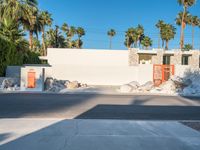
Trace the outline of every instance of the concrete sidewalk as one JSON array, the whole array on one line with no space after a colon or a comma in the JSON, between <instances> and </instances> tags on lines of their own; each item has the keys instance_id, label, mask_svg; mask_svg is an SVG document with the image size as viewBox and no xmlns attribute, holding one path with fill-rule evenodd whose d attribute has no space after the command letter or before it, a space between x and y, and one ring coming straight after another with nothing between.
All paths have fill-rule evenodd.
<instances>
[{"instance_id":1,"label":"concrete sidewalk","mask_svg":"<svg viewBox=\"0 0 200 150\"><path fill-rule=\"evenodd\" d=\"M141 150L200 150L200 133L177 122L173 122L167 121L168 122L154 121L132 121L122 120L124 121L116 120L69 120L47 119L0 119L0 150L130 150L132 149Z\"/></svg>"}]
</instances>

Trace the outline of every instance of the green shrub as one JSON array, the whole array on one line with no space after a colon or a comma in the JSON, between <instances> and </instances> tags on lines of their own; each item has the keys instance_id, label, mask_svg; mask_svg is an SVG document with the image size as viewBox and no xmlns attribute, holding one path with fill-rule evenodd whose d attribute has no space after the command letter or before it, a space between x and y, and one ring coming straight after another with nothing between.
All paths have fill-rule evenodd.
<instances>
[{"instance_id":1,"label":"green shrub","mask_svg":"<svg viewBox=\"0 0 200 150\"><path fill-rule=\"evenodd\" d=\"M40 61L39 56L40 54L35 52L29 51L28 50L24 56L23 63L24 64L41 64L41 59Z\"/></svg>"},{"instance_id":2,"label":"green shrub","mask_svg":"<svg viewBox=\"0 0 200 150\"><path fill-rule=\"evenodd\" d=\"M17 50L16 46L11 42L7 40L0 36L0 76L4 76L5 75L6 67L10 65L15 66L20 66L24 64L40 64L41 62L39 58L39 54L38 53L27 50L21 51Z\"/></svg>"},{"instance_id":3,"label":"green shrub","mask_svg":"<svg viewBox=\"0 0 200 150\"><path fill-rule=\"evenodd\" d=\"M6 67L9 65L22 65L23 63L23 54L22 54L16 50L16 49L15 45L1 37L0 38L0 76L4 76L5 74Z\"/></svg>"}]
</instances>

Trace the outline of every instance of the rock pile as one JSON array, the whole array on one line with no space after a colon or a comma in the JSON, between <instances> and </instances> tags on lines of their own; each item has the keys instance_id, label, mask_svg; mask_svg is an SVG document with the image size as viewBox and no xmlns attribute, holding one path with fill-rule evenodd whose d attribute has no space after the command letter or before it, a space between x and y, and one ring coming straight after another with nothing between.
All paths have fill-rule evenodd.
<instances>
[{"instance_id":1,"label":"rock pile","mask_svg":"<svg viewBox=\"0 0 200 150\"><path fill-rule=\"evenodd\" d=\"M45 82L45 90L51 92L59 92L64 89L72 89L83 88L87 87L87 84L82 84L77 81L61 80L59 80L51 78L47 78Z\"/></svg>"},{"instance_id":2,"label":"rock pile","mask_svg":"<svg viewBox=\"0 0 200 150\"><path fill-rule=\"evenodd\" d=\"M195 95L200 95L200 78L197 82L196 77L181 78L177 76L173 76L167 81L162 84L158 87L155 87L153 82L151 81L148 82L142 85L139 85L139 83L135 81L129 83L121 86L119 90L122 93L143 93L147 92L151 93L170 94L179 94L188 95L192 95L197 94Z\"/></svg>"},{"instance_id":3,"label":"rock pile","mask_svg":"<svg viewBox=\"0 0 200 150\"><path fill-rule=\"evenodd\" d=\"M153 82L150 81L142 85L141 86L138 82L134 81L132 82L131 82L127 84L121 86L119 90L119 91L123 93L138 92L143 92L150 91L154 86Z\"/></svg>"},{"instance_id":4,"label":"rock pile","mask_svg":"<svg viewBox=\"0 0 200 150\"><path fill-rule=\"evenodd\" d=\"M20 89L19 84L19 79L17 78L7 78L3 79L3 80L0 86L0 89L6 91L15 91Z\"/></svg>"}]
</instances>

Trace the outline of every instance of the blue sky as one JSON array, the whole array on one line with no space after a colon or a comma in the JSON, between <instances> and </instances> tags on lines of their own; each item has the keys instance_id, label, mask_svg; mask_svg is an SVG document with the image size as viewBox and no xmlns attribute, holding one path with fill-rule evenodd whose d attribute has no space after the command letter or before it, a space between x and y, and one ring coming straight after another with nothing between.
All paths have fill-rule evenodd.
<instances>
[{"instance_id":1,"label":"blue sky","mask_svg":"<svg viewBox=\"0 0 200 150\"><path fill-rule=\"evenodd\" d=\"M175 18L178 13L182 8L177 4L177 0L112 0L53 0L39 0L39 8L42 10L47 10L51 13L54 20L54 23L60 26L65 22L70 25L83 27L86 31L85 37L83 38L84 42L84 48L90 48L105 49L109 48L109 40L107 35L107 31L111 28L115 29L117 31L117 35L113 40L113 49L126 49L124 45L124 33L129 27L133 27L139 24L143 25L145 29L145 34L149 36L153 39L153 47L157 47L158 35L158 31L155 27L156 22L161 19L168 23L175 25ZM180 31L180 27L177 26L177 34L174 40L170 42L170 48L178 48L179 43ZM197 4L189 9L190 13L194 15L200 16L200 1L197 1ZM198 48L200 47L200 29L196 27L195 42L195 47ZM185 36L186 43L191 43L191 27L187 27L186 31Z\"/></svg>"}]
</instances>

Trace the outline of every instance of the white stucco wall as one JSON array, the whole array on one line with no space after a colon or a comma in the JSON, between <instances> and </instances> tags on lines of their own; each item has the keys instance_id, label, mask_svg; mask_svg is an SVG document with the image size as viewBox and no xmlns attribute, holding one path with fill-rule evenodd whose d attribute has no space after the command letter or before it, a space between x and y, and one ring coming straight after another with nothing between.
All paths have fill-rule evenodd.
<instances>
[{"instance_id":1,"label":"white stucco wall","mask_svg":"<svg viewBox=\"0 0 200 150\"><path fill-rule=\"evenodd\" d=\"M93 66L128 66L128 51L126 50L105 50L85 49L60 49L50 48L48 49L47 58L50 65L70 65Z\"/></svg>"},{"instance_id":2,"label":"white stucco wall","mask_svg":"<svg viewBox=\"0 0 200 150\"><path fill-rule=\"evenodd\" d=\"M132 81L138 81L141 85L148 81L153 81L152 73L153 74L152 68L154 66L150 65L128 66L128 50L105 50L83 49L53 49L49 48L47 57L49 63L52 67L52 77L57 79L74 81L74 80L91 85L120 85L128 83Z\"/></svg>"}]
</instances>

